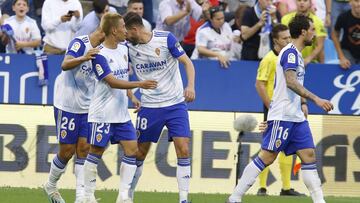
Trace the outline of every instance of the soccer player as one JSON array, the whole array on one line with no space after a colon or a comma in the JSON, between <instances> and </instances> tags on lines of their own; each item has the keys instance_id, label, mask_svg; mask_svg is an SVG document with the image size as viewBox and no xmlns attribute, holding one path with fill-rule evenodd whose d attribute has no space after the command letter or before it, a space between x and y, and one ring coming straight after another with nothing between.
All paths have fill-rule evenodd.
<instances>
[{"instance_id":1,"label":"soccer player","mask_svg":"<svg viewBox=\"0 0 360 203\"><path fill-rule=\"evenodd\" d=\"M177 176L179 192L179 202L184 203L188 203L187 199L191 174L190 167L189 147L190 133L189 121L186 102L192 102L195 98L195 92L194 88L195 74L194 67L191 61L185 53L177 40L172 33L165 31L159 31L155 30L152 32L146 31L142 22L142 18L137 14L133 12L129 12L124 17L127 30L128 30L129 52L131 63L139 80L154 79L158 81L158 87L153 90L141 90L141 102L142 106L139 111L137 117L136 127L138 134L138 144L139 150L136 157L137 167L135 176L130 191L130 196L133 197L133 193L138 180L141 175L143 168L143 162L150 148L152 142L157 142L164 126L166 126L169 132L168 137L169 141L174 141L175 148L178 160L176 177ZM187 75L188 83L184 91L179 68L179 61L184 64Z\"/></svg>"},{"instance_id":2,"label":"soccer player","mask_svg":"<svg viewBox=\"0 0 360 203\"><path fill-rule=\"evenodd\" d=\"M282 24L276 24L273 28L271 34L274 46L273 50L271 51L262 59L258 68L256 83L256 89L264 104L264 121L268 120L267 119L267 115L273 93L273 89L274 85L276 65L278 57L279 52L291 41L290 33L288 27ZM292 167L293 157L291 156L287 156L282 152L280 152L278 160L280 168L282 183L282 188L280 194L281 195L297 196L301 194L290 187L290 183ZM259 174L260 183L260 187L257 193L259 195L267 195L266 185L269 172L269 168L267 167ZM307 117L307 105L302 103L302 109Z\"/></svg>"},{"instance_id":3,"label":"soccer player","mask_svg":"<svg viewBox=\"0 0 360 203\"><path fill-rule=\"evenodd\" d=\"M89 149L89 145L87 144L88 126L87 120L90 101L94 89L95 81L92 77L93 74L91 60L100 50L96 48L104 39L104 33L98 29L89 35L80 36L73 39L69 45L64 59L62 63L62 71L55 82L54 107L54 113L56 124L56 131L59 144L59 151L52 161L48 181L44 186L45 190L50 202L61 203L65 202L61 196L57 189L57 182L65 171L65 166L76 152L75 170L76 182L76 203L84 192L83 173L83 165Z\"/></svg>"},{"instance_id":4,"label":"soccer player","mask_svg":"<svg viewBox=\"0 0 360 203\"><path fill-rule=\"evenodd\" d=\"M95 84L94 93L91 99L88 118L91 131L88 137L88 141L91 146L84 165L84 171L85 197L81 202L92 203L97 202L94 195L96 187L97 169L97 165L108 144L109 140L113 144L120 144L124 150L124 154L120 169L120 185L117 203L132 202L128 195L128 191L136 169L136 160L135 156L138 149L135 130L131 122L128 110L128 97L138 106L139 102L131 92L129 89L138 87L148 89L153 89L157 87L157 82L153 80L147 80L139 82L128 82L128 49L126 45L121 43L126 39L126 29L122 16L116 13L106 13L102 18L100 26L105 34L105 40L100 46L100 51L95 57L92 62L93 70L97 79Z\"/></svg>"},{"instance_id":5,"label":"soccer player","mask_svg":"<svg viewBox=\"0 0 360 203\"><path fill-rule=\"evenodd\" d=\"M274 92L268 115L268 127L264 133L260 154L252 162L247 165L232 194L227 201L229 203L236 203L241 202L244 194L253 184L260 173L275 160L279 152L283 150L286 155L297 154L302 161L302 176L305 184L309 191L314 203L325 203L319 177L316 168L315 147L309 125L304 114L301 110L301 103L308 99L312 101L325 111L329 111L333 109L333 105L327 100L318 97L303 87L304 76L305 72L304 60L301 55L301 50L306 46L311 46L315 30L312 21L307 16L299 15L294 17L289 24L289 28L292 42L283 48L279 54L276 69L276 78Z\"/></svg>"}]
</instances>

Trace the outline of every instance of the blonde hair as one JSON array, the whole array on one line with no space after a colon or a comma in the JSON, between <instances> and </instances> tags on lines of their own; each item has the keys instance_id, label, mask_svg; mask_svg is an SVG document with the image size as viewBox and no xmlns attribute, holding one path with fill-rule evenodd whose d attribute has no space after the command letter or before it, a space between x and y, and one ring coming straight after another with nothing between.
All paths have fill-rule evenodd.
<instances>
[{"instance_id":1,"label":"blonde hair","mask_svg":"<svg viewBox=\"0 0 360 203\"><path fill-rule=\"evenodd\" d=\"M111 34L111 32L112 28L117 27L119 23L119 20L123 19L123 18L120 14L116 13L107 13L103 15L100 24L100 26L102 30L105 34L105 36L107 36Z\"/></svg>"}]
</instances>

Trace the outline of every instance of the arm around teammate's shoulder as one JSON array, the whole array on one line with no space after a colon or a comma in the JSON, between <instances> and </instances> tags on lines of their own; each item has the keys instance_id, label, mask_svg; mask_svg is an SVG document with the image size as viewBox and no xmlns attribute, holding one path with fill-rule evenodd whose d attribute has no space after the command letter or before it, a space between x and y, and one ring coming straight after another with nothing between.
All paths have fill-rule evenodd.
<instances>
[{"instance_id":1,"label":"arm around teammate's shoulder","mask_svg":"<svg viewBox=\"0 0 360 203\"><path fill-rule=\"evenodd\" d=\"M111 88L122 89L131 89L136 88L151 89L155 89L157 86L157 82L152 80L138 81L128 81L116 79L112 73L104 77L103 80L108 83Z\"/></svg>"}]
</instances>

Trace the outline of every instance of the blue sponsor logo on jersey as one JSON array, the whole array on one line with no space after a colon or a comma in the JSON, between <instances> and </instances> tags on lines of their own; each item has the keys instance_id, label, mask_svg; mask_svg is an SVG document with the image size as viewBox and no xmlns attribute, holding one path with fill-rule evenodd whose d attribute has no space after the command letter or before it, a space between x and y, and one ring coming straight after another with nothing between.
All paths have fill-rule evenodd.
<instances>
[{"instance_id":1,"label":"blue sponsor logo on jersey","mask_svg":"<svg viewBox=\"0 0 360 203\"><path fill-rule=\"evenodd\" d=\"M118 70L114 70L113 73L115 77L120 78L124 78L128 73L128 69L116 69Z\"/></svg>"},{"instance_id":2,"label":"blue sponsor logo on jersey","mask_svg":"<svg viewBox=\"0 0 360 203\"><path fill-rule=\"evenodd\" d=\"M89 75L91 74L92 70L92 68L87 66L88 65L82 65L81 68L81 73L88 76Z\"/></svg>"},{"instance_id":3,"label":"blue sponsor logo on jersey","mask_svg":"<svg viewBox=\"0 0 360 203\"><path fill-rule=\"evenodd\" d=\"M305 74L305 72L297 72L297 77L302 78Z\"/></svg>"},{"instance_id":4,"label":"blue sponsor logo on jersey","mask_svg":"<svg viewBox=\"0 0 360 203\"><path fill-rule=\"evenodd\" d=\"M151 71L164 69L167 63L167 61L165 60L161 61L158 61L149 63L141 64L136 64L136 66L135 66L137 70L138 71L143 72L147 72Z\"/></svg>"}]
</instances>

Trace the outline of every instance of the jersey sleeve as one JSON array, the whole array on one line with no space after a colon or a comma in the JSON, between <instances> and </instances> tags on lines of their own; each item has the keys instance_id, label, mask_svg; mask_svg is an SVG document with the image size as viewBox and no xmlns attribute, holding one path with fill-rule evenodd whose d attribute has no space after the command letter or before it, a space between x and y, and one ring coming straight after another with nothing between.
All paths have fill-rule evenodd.
<instances>
[{"instance_id":1,"label":"jersey sleeve","mask_svg":"<svg viewBox=\"0 0 360 203\"><path fill-rule=\"evenodd\" d=\"M291 70L296 70L298 66L298 54L296 50L291 48L290 48L286 50L285 50L282 55L280 60L280 64L282 67L284 71Z\"/></svg>"},{"instance_id":2,"label":"jersey sleeve","mask_svg":"<svg viewBox=\"0 0 360 203\"><path fill-rule=\"evenodd\" d=\"M178 58L179 57L185 53L183 49L178 41L172 33L169 33L167 39L167 45L169 50L171 54L174 58Z\"/></svg>"},{"instance_id":3,"label":"jersey sleeve","mask_svg":"<svg viewBox=\"0 0 360 203\"><path fill-rule=\"evenodd\" d=\"M77 58L84 55L85 49L86 47L83 41L77 38L74 38L70 43L67 50L66 55L69 55L74 57Z\"/></svg>"},{"instance_id":4,"label":"jersey sleeve","mask_svg":"<svg viewBox=\"0 0 360 203\"><path fill-rule=\"evenodd\" d=\"M105 57L99 54L97 54L96 56L95 54L95 59L92 60L92 64L93 72L94 72L96 77L98 80L102 80L104 78L112 72L107 61Z\"/></svg>"}]
</instances>

